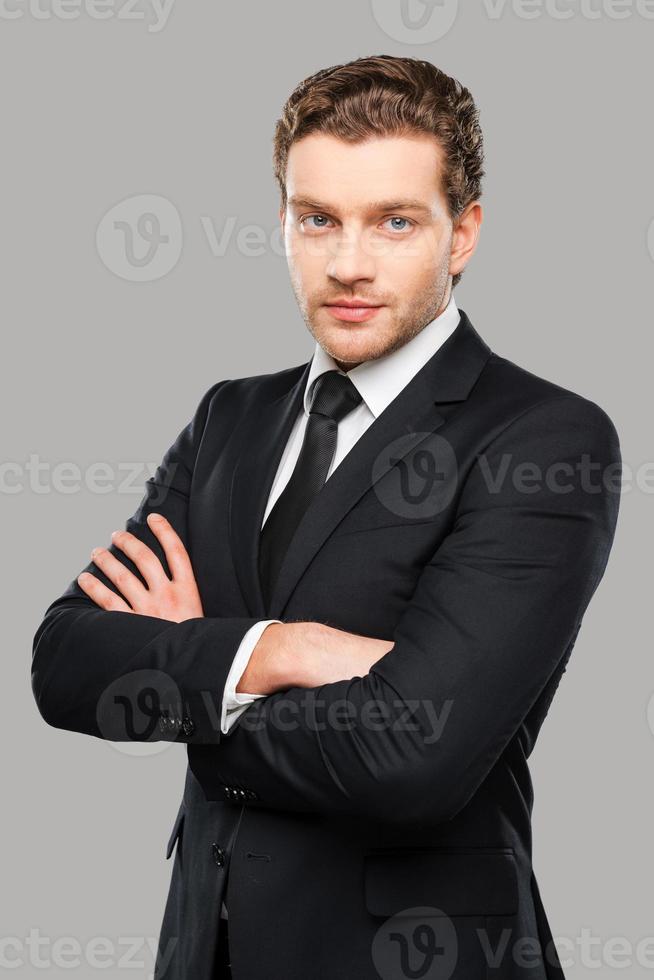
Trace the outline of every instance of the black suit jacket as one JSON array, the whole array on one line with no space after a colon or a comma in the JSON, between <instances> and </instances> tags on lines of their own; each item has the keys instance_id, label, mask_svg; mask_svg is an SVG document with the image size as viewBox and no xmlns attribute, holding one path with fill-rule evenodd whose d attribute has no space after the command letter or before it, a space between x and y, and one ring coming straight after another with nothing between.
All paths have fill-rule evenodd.
<instances>
[{"instance_id":1,"label":"black suit jacket","mask_svg":"<svg viewBox=\"0 0 654 980\"><path fill-rule=\"evenodd\" d=\"M187 745L189 768L166 856L177 846L160 937L159 978L211 980L223 896L229 911L232 968L235 980L359 980L407 976L549 980L562 976L532 867L530 754L571 653L586 608L604 572L617 521L620 451L615 426L599 406L494 354L463 312L455 331L355 444L311 503L288 549L269 607L264 604L257 569L258 538L270 486L302 399L309 363L267 375L219 381L205 393L193 418L169 448L127 527L166 561L144 518L151 509L165 513L189 548L206 616L179 623L99 609L74 582L47 608L33 643L32 687L42 717L53 726L111 739L174 739ZM367 675L310 689L290 688L253 703L226 736L219 729L221 697L232 658L246 630L260 618L316 621L395 643ZM111 545L112 554L134 571L123 552ZM91 562L86 568L114 587Z\"/></svg>"}]
</instances>

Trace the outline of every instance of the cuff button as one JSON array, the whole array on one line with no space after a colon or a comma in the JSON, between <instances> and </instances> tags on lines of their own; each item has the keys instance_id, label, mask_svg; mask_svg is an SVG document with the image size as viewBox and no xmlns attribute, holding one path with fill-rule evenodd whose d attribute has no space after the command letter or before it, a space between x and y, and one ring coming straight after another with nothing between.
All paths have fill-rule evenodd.
<instances>
[{"instance_id":1,"label":"cuff button","mask_svg":"<svg viewBox=\"0 0 654 980\"><path fill-rule=\"evenodd\" d=\"M183 733L187 736L193 735L196 729L195 724L190 717L185 717L182 721L182 729Z\"/></svg>"}]
</instances>

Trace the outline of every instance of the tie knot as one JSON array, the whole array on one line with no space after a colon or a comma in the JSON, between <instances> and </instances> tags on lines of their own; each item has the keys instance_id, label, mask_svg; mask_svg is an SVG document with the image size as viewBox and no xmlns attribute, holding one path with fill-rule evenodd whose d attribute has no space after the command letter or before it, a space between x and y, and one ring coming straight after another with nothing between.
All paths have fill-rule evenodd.
<instances>
[{"instance_id":1,"label":"tie knot","mask_svg":"<svg viewBox=\"0 0 654 980\"><path fill-rule=\"evenodd\" d=\"M324 415L329 417L338 422L352 410L362 401L362 397L348 376L340 373L334 369L320 375L314 383L311 396L310 413Z\"/></svg>"}]
</instances>

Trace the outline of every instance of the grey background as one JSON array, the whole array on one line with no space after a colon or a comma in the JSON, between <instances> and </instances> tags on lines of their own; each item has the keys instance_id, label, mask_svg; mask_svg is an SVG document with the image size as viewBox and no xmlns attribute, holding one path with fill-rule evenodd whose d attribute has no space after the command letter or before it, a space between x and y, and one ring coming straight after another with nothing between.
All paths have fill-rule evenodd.
<instances>
[{"instance_id":1,"label":"grey background","mask_svg":"<svg viewBox=\"0 0 654 980\"><path fill-rule=\"evenodd\" d=\"M571 0L554 5L448 4L434 8L433 17L455 17L440 37L397 29L399 3L174 4L161 31L151 6L141 3L130 17L119 0L106 20L94 19L83 4L69 20L43 0L38 15L23 4L19 18L0 17L0 66L3 97L1 262L3 316L2 457L14 465L2 491L4 655L2 659L2 939L15 943L3 955L24 961L13 976L65 976L72 967L36 968L27 942L33 929L45 942L40 955L53 962L55 940L73 936L82 946L78 976L100 972L83 961L94 936L115 944L104 977L124 976L125 937L136 937L137 976L150 974L154 962L142 943L157 937L171 870L163 852L181 794L186 756L183 746L165 745L150 756L44 725L28 685L32 637L48 605L137 507L143 484L213 381L275 370L306 361L314 346L295 305L283 255L270 242L257 257L233 238L222 255L213 255L205 229L256 225L268 240L277 226L278 201L270 161L273 124L293 85L318 68L370 54L391 53L427 58L467 84L479 104L486 142L485 220L479 249L456 292L457 301L496 352L601 404L620 432L625 464L643 480L651 467L652 253L654 206L651 116L653 13L645 4ZM554 935L571 943L569 977L608 976L623 962L622 976L649 976L654 962L652 921L652 764L651 573L652 497L651 484L625 488L614 550L531 760L535 788L534 865ZM153 193L172 203L182 219L168 246L179 258L167 274L149 282L124 278L111 269L116 240L95 238L103 218L120 201ZM137 467L130 493L113 481L109 493L57 489L54 466L69 461L85 472L96 461ZM47 464L41 493L29 482L30 455ZM584 929L591 938L590 952L581 952Z\"/></svg>"}]
</instances>

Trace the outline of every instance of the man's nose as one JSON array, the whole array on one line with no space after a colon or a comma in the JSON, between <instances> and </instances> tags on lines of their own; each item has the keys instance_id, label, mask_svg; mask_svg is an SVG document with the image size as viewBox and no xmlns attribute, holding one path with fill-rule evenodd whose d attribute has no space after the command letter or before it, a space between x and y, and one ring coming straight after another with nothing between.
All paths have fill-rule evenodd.
<instances>
[{"instance_id":1,"label":"man's nose","mask_svg":"<svg viewBox=\"0 0 654 980\"><path fill-rule=\"evenodd\" d=\"M341 235L331 242L330 255L326 269L327 275L344 283L350 283L360 279L373 280L375 277L376 261L364 236L360 234Z\"/></svg>"}]
</instances>

